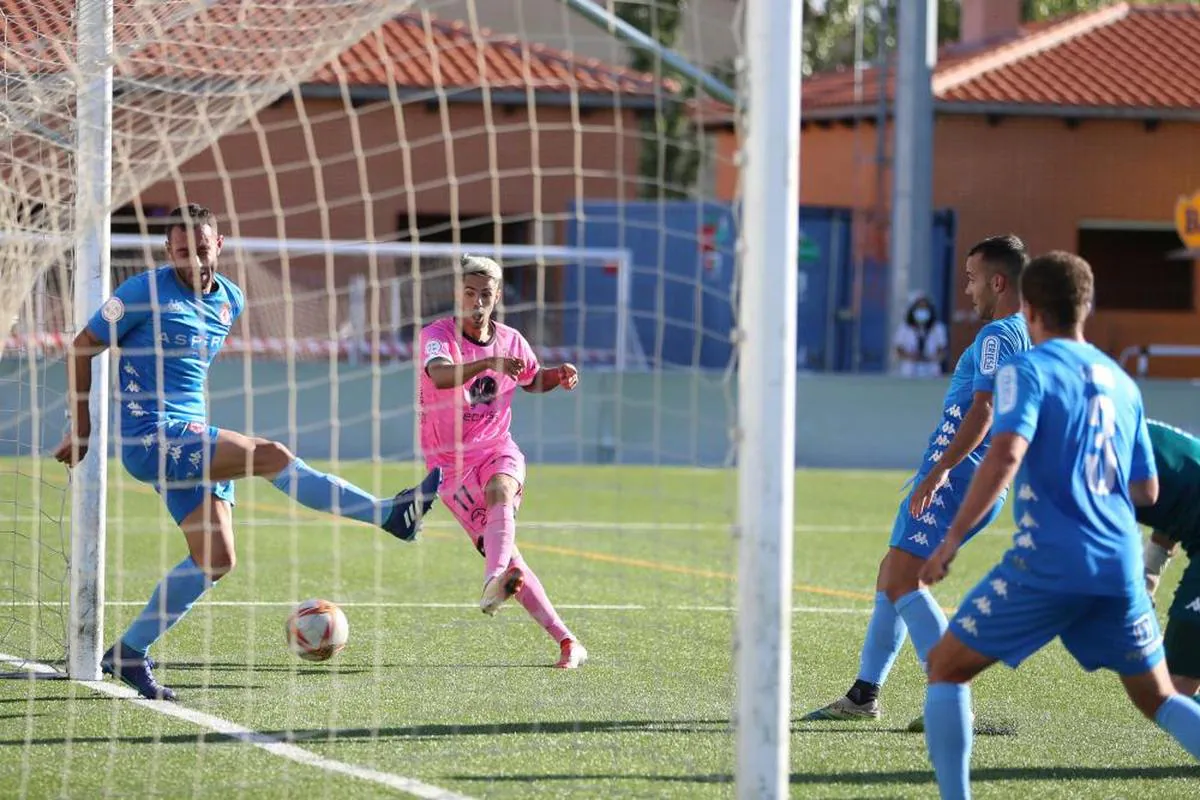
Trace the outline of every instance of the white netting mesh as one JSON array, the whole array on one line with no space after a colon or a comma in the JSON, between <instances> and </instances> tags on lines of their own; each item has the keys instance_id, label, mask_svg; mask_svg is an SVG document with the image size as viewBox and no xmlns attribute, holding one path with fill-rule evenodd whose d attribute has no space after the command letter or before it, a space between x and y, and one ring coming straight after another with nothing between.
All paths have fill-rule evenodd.
<instances>
[{"instance_id":1,"label":"white netting mesh","mask_svg":"<svg viewBox=\"0 0 1200 800\"><path fill-rule=\"evenodd\" d=\"M522 330L546 365L579 363L585 382L576 394L516 398L514 435L531 464L519 525L519 545L601 665L633 658L613 734L631 737L681 713L685 675L657 709L638 701L662 630L714 644L705 714L680 725L726 735L732 544L726 532L734 502L727 474L730 448L735 215L730 198L716 199L715 147L694 116L709 108L681 78L556 1L407 3L381 0L116 0L114 14L112 285L163 262L164 219L187 201L212 207L229 242L220 269L246 292L247 307L209 373L208 406L213 424L281 441L302 457L385 497L420 477L414 336L421 326L453 311L458 252L493 254L507 269L500 318ZM221 717L277 738L345 740L324 754L333 763L380 773L356 778L394 787L399 776L418 774L467 794L512 791L500 779L455 777L454 756L429 770L403 767L355 748L424 724L466 734L514 726L538 737L573 726L567 686L512 685L518 707L478 713L491 676L467 689L457 665L552 664L556 654L519 607L488 628L478 619L479 560L441 504L419 548L402 551L388 535L302 509L263 481L242 481L235 516L240 565L154 649L162 679ZM75 54L74 3L0 0L0 46L5 72L0 115L0 320L11 321L0 371L0 652L58 665L69 642L67 475L48 455L63 433L67 377L61 355L76 331L74 242L90 219L77 218L76 95L84 76ZM36 794L58 775L69 793L187 794L202 784L253 794L323 778L310 761L281 768L266 754L237 755L202 738L202 761L125 786L115 751L174 742L196 731L153 716L130 743L118 718L68 703L71 724L92 728L90 744L62 736L66 750L105 742L107 767L82 773L23 749L21 793ZM159 498L123 470L115 437L109 474L106 644L116 640L161 578L187 551ZM621 5L617 9L698 65L711 66L735 53L733 3ZM351 623L351 648L328 668L308 668L286 653L279 630L291 604L313 595L343 604ZM597 706L580 726L598 725L597 774L627 768ZM361 785L327 763L323 797ZM557 785L548 761L546 792L588 795L593 784ZM387 244L392 250L316 248L298 242ZM401 672L415 681L402 699L387 688ZM718 758L686 764L688 772L721 771ZM693 631L691 607L708 620Z\"/></svg>"}]
</instances>

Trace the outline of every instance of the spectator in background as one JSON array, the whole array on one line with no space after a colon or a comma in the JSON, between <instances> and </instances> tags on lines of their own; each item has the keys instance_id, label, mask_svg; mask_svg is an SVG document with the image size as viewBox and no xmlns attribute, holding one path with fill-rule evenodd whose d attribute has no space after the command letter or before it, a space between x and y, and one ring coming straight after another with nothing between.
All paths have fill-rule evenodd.
<instances>
[{"instance_id":1,"label":"spectator in background","mask_svg":"<svg viewBox=\"0 0 1200 800\"><path fill-rule=\"evenodd\" d=\"M942 364L948 344L947 328L937 317L936 310L930 298L922 292L914 292L910 298L910 305L904 321L895 332L893 342L898 358L898 373L904 377L936 377L942 375Z\"/></svg>"}]
</instances>

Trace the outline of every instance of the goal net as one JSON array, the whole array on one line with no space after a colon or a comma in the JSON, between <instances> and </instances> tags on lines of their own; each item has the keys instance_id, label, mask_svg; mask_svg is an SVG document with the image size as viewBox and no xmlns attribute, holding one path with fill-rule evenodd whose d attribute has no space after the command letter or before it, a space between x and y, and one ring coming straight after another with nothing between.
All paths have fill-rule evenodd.
<instances>
[{"instance_id":1,"label":"goal net","mask_svg":"<svg viewBox=\"0 0 1200 800\"><path fill-rule=\"evenodd\" d=\"M156 679L179 692L181 713L86 702L97 692L69 681L0 684L0 690L26 703L20 767L5 774L21 794L245 792L252 795L399 789L420 796L658 794L662 770L689 780L730 772L734 600L736 252L739 223L731 107L705 94L683 63L732 81L741 13L733 1L609 3L511 0L412 3L364 0L114 0L107 64L87 60L79 23L104 3L0 1L4 80L0 108L0 316L6 323L0 380L0 654L17 675L62 675L90 635L103 651L121 637L189 546L152 485L135 480L122 465L118 401L87 459L108 458L100 528L89 530L79 476L53 460L71 403L65 354L98 302L93 241L104 243L111 288L168 260L164 247L169 211L188 202L212 208L225 242L218 269L245 292L246 305L207 374L206 399L212 425L279 442L317 469L387 498L426 474L420 440L421 327L459 312L462 255L490 256L505 267L497 318L523 332L545 368L573 362L582 378L577 390L514 396L512 432L528 463L516 518L516 547L533 576L494 619L478 612L485 563L444 500L434 507L415 546L356 521L311 509L259 478L238 481L233 523L238 565L152 646ZM311 597L339 604L351 625L347 648L328 663L307 664L289 652L282 632L293 606ZM105 66L112 68L110 193L101 207L86 175L96 159L83 107ZM577 676L552 672L566 628L592 655ZM94 609L77 592L81 540L97 553ZM162 757L164 767L134 776L125 764ZM533 597L538 577L561 622ZM122 388L114 366L95 398ZM627 44L631 36L669 48L669 55ZM630 29L595 24L596 9Z\"/></svg>"}]
</instances>

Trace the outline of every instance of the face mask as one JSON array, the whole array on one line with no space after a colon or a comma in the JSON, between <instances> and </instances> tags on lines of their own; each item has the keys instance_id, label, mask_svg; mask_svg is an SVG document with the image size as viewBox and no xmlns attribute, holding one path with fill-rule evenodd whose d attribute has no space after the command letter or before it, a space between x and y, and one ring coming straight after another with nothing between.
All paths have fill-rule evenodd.
<instances>
[{"instance_id":1,"label":"face mask","mask_svg":"<svg viewBox=\"0 0 1200 800\"><path fill-rule=\"evenodd\" d=\"M923 307L913 310L913 319L919 324L926 324L931 318L931 311L926 307Z\"/></svg>"}]
</instances>

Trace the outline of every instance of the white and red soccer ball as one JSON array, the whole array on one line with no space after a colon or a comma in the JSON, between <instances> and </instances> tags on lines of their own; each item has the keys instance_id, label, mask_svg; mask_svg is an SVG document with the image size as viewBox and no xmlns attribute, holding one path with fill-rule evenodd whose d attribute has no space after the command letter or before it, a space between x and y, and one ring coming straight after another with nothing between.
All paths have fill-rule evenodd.
<instances>
[{"instance_id":1,"label":"white and red soccer ball","mask_svg":"<svg viewBox=\"0 0 1200 800\"><path fill-rule=\"evenodd\" d=\"M348 639L349 627L347 619L341 609L335 604L322 599L312 599L299 604L291 613L286 624L287 641L290 650L302 659L317 662L328 660L343 649Z\"/></svg>"}]
</instances>

